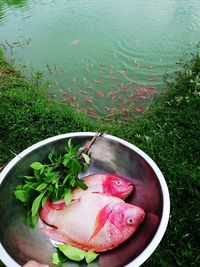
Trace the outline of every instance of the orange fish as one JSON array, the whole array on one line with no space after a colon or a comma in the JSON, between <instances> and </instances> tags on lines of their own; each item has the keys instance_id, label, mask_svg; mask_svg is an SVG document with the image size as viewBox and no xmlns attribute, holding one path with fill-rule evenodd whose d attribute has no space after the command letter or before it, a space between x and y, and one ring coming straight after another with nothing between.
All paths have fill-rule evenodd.
<instances>
[{"instance_id":1,"label":"orange fish","mask_svg":"<svg viewBox=\"0 0 200 267\"><path fill-rule=\"evenodd\" d=\"M87 103L92 103L93 102L92 98L94 97L89 97L85 99L84 102Z\"/></svg>"},{"instance_id":2,"label":"orange fish","mask_svg":"<svg viewBox=\"0 0 200 267\"><path fill-rule=\"evenodd\" d=\"M98 91L97 94L99 97L104 97L104 92L100 91Z\"/></svg>"},{"instance_id":3,"label":"orange fish","mask_svg":"<svg viewBox=\"0 0 200 267\"><path fill-rule=\"evenodd\" d=\"M125 91L129 90L129 87L127 86L123 86L122 90Z\"/></svg>"},{"instance_id":4,"label":"orange fish","mask_svg":"<svg viewBox=\"0 0 200 267\"><path fill-rule=\"evenodd\" d=\"M67 96L68 92L66 92L66 91L62 93L63 98L64 97Z\"/></svg>"},{"instance_id":5,"label":"orange fish","mask_svg":"<svg viewBox=\"0 0 200 267\"><path fill-rule=\"evenodd\" d=\"M145 111L139 108L135 108L135 111L139 113L144 113Z\"/></svg>"},{"instance_id":6,"label":"orange fish","mask_svg":"<svg viewBox=\"0 0 200 267\"><path fill-rule=\"evenodd\" d=\"M108 94L108 96L112 98L113 99L116 94L116 92L112 91L111 90Z\"/></svg>"}]
</instances>

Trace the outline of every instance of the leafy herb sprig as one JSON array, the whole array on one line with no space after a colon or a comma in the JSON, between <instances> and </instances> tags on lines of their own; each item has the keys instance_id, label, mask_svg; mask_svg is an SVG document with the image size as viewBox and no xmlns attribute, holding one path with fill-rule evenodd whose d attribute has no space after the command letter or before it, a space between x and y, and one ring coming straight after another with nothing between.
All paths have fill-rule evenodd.
<instances>
[{"instance_id":1,"label":"leafy herb sprig","mask_svg":"<svg viewBox=\"0 0 200 267\"><path fill-rule=\"evenodd\" d=\"M21 177L21 183L17 185L14 191L15 197L25 205L27 209L27 222L29 226L34 227L38 220L39 215L38 214L40 207L44 207L48 197L52 202L63 198L67 206L70 204L72 196L72 191L77 187L84 189L87 189L87 185L82 180L78 178L78 173L86 171L90 163L89 150L91 146L94 142L100 135L96 135L87 146L81 149L79 146L73 146L71 138L69 139L65 148L66 153L62 154L56 154L55 151L51 151L48 155L48 163L33 162L31 165L33 172L32 176L25 176Z\"/></svg>"}]
</instances>

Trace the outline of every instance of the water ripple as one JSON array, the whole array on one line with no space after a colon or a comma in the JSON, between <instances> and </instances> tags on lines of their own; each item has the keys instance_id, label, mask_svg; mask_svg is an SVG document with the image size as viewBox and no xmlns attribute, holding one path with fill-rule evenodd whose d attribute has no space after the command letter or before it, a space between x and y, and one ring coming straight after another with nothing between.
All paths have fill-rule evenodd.
<instances>
[{"instance_id":1,"label":"water ripple","mask_svg":"<svg viewBox=\"0 0 200 267\"><path fill-rule=\"evenodd\" d=\"M200 40L200 0L187 1L171 0L146 1L134 0L108 0L92 0L59 0L59 5L57 0L17 0L18 5L7 5L8 1L4 0L0 2L0 41L14 43L20 34L32 40L29 46L17 51L17 57L29 62L36 68L40 68L50 62L64 70L64 74L59 74L64 86L73 86L76 80L80 82L79 86L95 87L100 90L107 90L117 81L113 79L118 79L121 84L131 82L133 78L137 80L137 84L151 84L159 87L164 72L171 72L176 68L175 64L184 53L190 53L194 51L197 44ZM93 84L94 80L104 82Z\"/></svg>"}]
</instances>

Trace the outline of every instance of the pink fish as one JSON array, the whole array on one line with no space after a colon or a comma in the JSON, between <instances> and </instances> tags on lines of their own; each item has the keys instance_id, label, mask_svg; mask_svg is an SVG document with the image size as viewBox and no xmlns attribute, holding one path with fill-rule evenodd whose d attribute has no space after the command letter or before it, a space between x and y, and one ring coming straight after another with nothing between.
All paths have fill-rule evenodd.
<instances>
[{"instance_id":1,"label":"pink fish","mask_svg":"<svg viewBox=\"0 0 200 267\"><path fill-rule=\"evenodd\" d=\"M108 94L108 96L112 98L112 100L115 96L116 95L116 91L114 92L115 91L110 91Z\"/></svg>"},{"instance_id":2,"label":"pink fish","mask_svg":"<svg viewBox=\"0 0 200 267\"><path fill-rule=\"evenodd\" d=\"M114 196L119 198L124 199L130 195L134 188L133 184L126 179L120 176L113 174L92 174L90 175L83 178L83 179L85 183L88 187L86 191L80 188L78 188L73 191L72 200L79 199L84 194L90 192L97 193L101 193L110 196ZM57 209L61 209L67 206L66 205L64 201L65 200L59 200L59 201L52 203L52 208Z\"/></svg>"},{"instance_id":3,"label":"pink fish","mask_svg":"<svg viewBox=\"0 0 200 267\"><path fill-rule=\"evenodd\" d=\"M144 113L146 111L144 110L139 108L135 108L135 111L139 113Z\"/></svg>"},{"instance_id":4,"label":"pink fish","mask_svg":"<svg viewBox=\"0 0 200 267\"><path fill-rule=\"evenodd\" d=\"M78 200L76 200L66 208L59 210L53 209L48 200L44 207L40 211L40 217L47 225L43 225L42 230L52 239L86 250L92 250L97 252L101 252L113 249L133 235L136 230L145 217L144 210L139 207L126 203L119 198L98 193L87 193Z\"/></svg>"},{"instance_id":5,"label":"pink fish","mask_svg":"<svg viewBox=\"0 0 200 267\"><path fill-rule=\"evenodd\" d=\"M113 196L123 199L130 195L130 194L133 190L133 185L131 182L124 178L120 176L113 174L93 174L88 176L83 179L85 183L86 183L88 187L87 191L94 192L98 192L102 193L106 195ZM84 191L80 189L76 189L74 192L76 195L78 191Z\"/></svg>"},{"instance_id":6,"label":"pink fish","mask_svg":"<svg viewBox=\"0 0 200 267\"><path fill-rule=\"evenodd\" d=\"M62 93L63 98L64 97L67 96L68 92L66 92L66 91Z\"/></svg>"},{"instance_id":7,"label":"pink fish","mask_svg":"<svg viewBox=\"0 0 200 267\"><path fill-rule=\"evenodd\" d=\"M99 97L104 97L104 92L100 91L98 91L97 94Z\"/></svg>"},{"instance_id":8,"label":"pink fish","mask_svg":"<svg viewBox=\"0 0 200 267\"><path fill-rule=\"evenodd\" d=\"M88 115L95 118L97 117L97 113L95 112L90 112Z\"/></svg>"},{"instance_id":9,"label":"pink fish","mask_svg":"<svg viewBox=\"0 0 200 267\"><path fill-rule=\"evenodd\" d=\"M129 90L129 87L127 86L123 86L122 90L125 91Z\"/></svg>"},{"instance_id":10,"label":"pink fish","mask_svg":"<svg viewBox=\"0 0 200 267\"><path fill-rule=\"evenodd\" d=\"M84 102L89 104L93 102L92 97L89 97L85 99Z\"/></svg>"}]
</instances>

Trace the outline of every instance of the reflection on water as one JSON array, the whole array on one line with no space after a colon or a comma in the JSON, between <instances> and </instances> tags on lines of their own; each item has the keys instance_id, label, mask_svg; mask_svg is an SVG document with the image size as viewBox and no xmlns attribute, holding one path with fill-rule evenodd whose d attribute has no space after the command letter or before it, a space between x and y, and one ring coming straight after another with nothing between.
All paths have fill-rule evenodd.
<instances>
[{"instance_id":1,"label":"reflection on water","mask_svg":"<svg viewBox=\"0 0 200 267\"><path fill-rule=\"evenodd\" d=\"M17 7L21 7L26 4L27 4L27 0L1 0L0 3L0 20L2 20L5 16L5 12L3 11L9 7L13 6Z\"/></svg>"},{"instance_id":2,"label":"reflection on water","mask_svg":"<svg viewBox=\"0 0 200 267\"><path fill-rule=\"evenodd\" d=\"M37 69L42 69L45 75L51 78L52 82L51 92L72 105L84 109L92 116L97 116L98 111L105 113L110 117L118 113L126 115L125 109L138 114L142 114L155 94L162 90L163 85L162 78L163 73L175 71L175 64L184 53L191 53L196 49L196 45L200 40L200 2L196 0L189 1L169 0L149 1L115 0L106 1L88 0L83 1L79 0L73 1L59 0L59 4L54 0L18 0L6 1L0 1L0 42L7 43L11 54L15 57L17 62L22 62Z\"/></svg>"}]
</instances>

